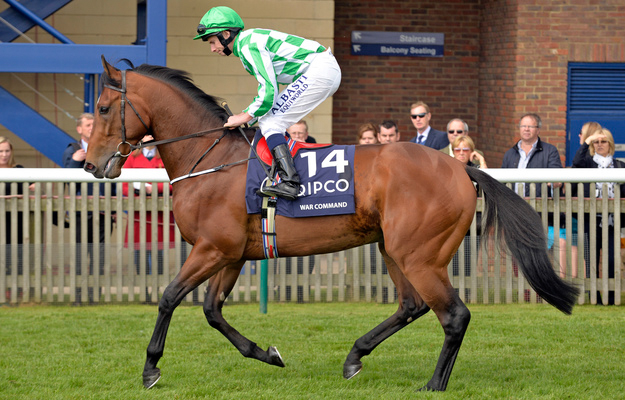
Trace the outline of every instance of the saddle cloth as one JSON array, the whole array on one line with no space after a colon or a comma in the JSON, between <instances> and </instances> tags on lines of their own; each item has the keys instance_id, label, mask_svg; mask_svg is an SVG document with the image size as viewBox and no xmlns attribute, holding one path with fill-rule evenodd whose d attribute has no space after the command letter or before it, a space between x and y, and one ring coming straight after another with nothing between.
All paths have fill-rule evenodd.
<instances>
[{"instance_id":1,"label":"saddle cloth","mask_svg":"<svg viewBox=\"0 0 625 400\"><path fill-rule=\"evenodd\" d=\"M277 198L277 214L291 218L348 214L355 213L353 173L353 163L355 146L350 146L315 144L308 144L294 141L287 136L287 143L295 162L295 166L300 176L300 190L299 197L293 201ZM248 214L256 214L261 212L262 204L262 197L255 192L267 182L267 175L261 168L269 169L272 161L272 157L264 138L258 130L253 143L261 160L256 159L253 153L248 164L245 195Z\"/></svg>"}]
</instances>

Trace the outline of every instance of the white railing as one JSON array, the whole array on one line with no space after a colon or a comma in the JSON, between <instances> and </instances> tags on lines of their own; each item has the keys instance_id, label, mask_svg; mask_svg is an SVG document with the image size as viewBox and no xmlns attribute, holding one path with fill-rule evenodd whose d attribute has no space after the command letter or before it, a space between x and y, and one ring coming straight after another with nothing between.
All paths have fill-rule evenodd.
<instances>
[{"instance_id":1,"label":"white railing","mask_svg":"<svg viewBox=\"0 0 625 400\"><path fill-rule=\"evenodd\" d=\"M128 224L128 215L139 215L139 236L144 239L150 230L151 237L157 237L159 211L166 227L170 222L171 194L167 188L162 198L146 195L143 185L137 196L133 191L125 198L121 196L122 182L158 183L170 180L163 169L125 169L119 179L99 181L80 169L0 169L0 182L12 182L8 194L0 183L0 303L41 302L51 303L86 302L156 302L169 282L178 271L191 248L181 238L177 227L171 238L168 229L164 229L159 251L151 251L145 240L127 244L125 238L134 238L134 224ZM543 224L547 230L547 212L554 214L554 226L565 225L566 239L560 245L560 230L554 230L554 263L563 276L583 288L579 303L596 303L598 290L605 296L614 290L619 305L623 277L620 249L621 213L625 202L605 199L580 199L556 195L554 199L529 197L528 202L538 211L543 211ZM397 295L375 244L332 254L270 260L268 273L269 301L363 301L394 302ZM539 302L508 256L498 253L487 243L478 243L475 222L458 252L466 255L449 264L449 274L453 284L468 302L494 303ZM625 171L611 169L598 171L593 169L489 169L485 172L503 182L539 182L546 194L547 182L596 182L600 173L602 181L625 182ZM594 255L597 245L594 233L599 227L594 223L596 214L613 213L617 233L614 239L614 278L608 278L608 256L596 261ZM229 300L235 302L255 302L259 300L259 262L247 262ZM77 241L76 230L87 232L89 215L93 230L97 232L101 223L107 233L101 242L96 234L92 245L88 244L85 235ZM576 243L572 239L572 220L576 213L589 214L590 226L584 227L583 218L578 219L579 228L590 232L590 236L578 235ZM77 187L86 192L88 183L103 183L104 190L93 198L76 196ZM203 301L205 284L187 297L186 301ZM19 185L28 196L16 195ZM584 249L593 256L584 261ZM604 249L608 248L607 238L601 244ZM478 202L478 213L482 208L481 198ZM211 179L207 176L194 179ZM116 190L120 196L111 195Z\"/></svg>"}]
</instances>

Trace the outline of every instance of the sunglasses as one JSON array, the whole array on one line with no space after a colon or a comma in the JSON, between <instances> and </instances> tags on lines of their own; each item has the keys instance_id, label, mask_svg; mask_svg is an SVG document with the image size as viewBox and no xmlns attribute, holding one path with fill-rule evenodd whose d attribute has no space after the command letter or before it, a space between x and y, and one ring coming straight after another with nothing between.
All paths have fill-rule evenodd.
<instances>
[{"instance_id":1,"label":"sunglasses","mask_svg":"<svg viewBox=\"0 0 625 400\"><path fill-rule=\"evenodd\" d=\"M422 113L420 114L412 114L411 117L412 119L423 118L429 113Z\"/></svg>"},{"instance_id":2,"label":"sunglasses","mask_svg":"<svg viewBox=\"0 0 625 400\"><path fill-rule=\"evenodd\" d=\"M458 134L462 134L465 132L462 130L449 130L448 133L450 134L454 134L454 133Z\"/></svg>"},{"instance_id":3,"label":"sunglasses","mask_svg":"<svg viewBox=\"0 0 625 400\"><path fill-rule=\"evenodd\" d=\"M592 142L594 144L605 144L609 142L606 140L597 140Z\"/></svg>"},{"instance_id":4,"label":"sunglasses","mask_svg":"<svg viewBox=\"0 0 625 400\"><path fill-rule=\"evenodd\" d=\"M464 147L466 148L454 148L453 151L456 152L467 152L472 151L470 150L472 149Z\"/></svg>"}]
</instances>

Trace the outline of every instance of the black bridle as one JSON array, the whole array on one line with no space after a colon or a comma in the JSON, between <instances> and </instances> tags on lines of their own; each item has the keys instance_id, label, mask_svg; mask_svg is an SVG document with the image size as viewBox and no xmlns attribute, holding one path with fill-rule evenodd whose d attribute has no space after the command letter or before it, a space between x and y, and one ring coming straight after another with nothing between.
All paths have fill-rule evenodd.
<instances>
[{"instance_id":1,"label":"black bridle","mask_svg":"<svg viewBox=\"0 0 625 400\"><path fill-rule=\"evenodd\" d=\"M149 128L140 115L127 96L126 81L126 70L121 70L121 88L105 84L103 86L109 89L119 92L121 95L120 109L121 121L121 137L122 141L117 145L117 150L113 157L118 157L127 158L135 149L141 149L148 146L153 146L170 143L202 136L212 132L223 131L223 133L204 153L197 161L187 175L191 176L194 170L202 160L225 136L230 128L219 127L173 138L158 140L152 140L138 143L138 145L134 145L126 140L125 111L125 104L128 104L148 132ZM223 169L228 166L240 164L251 159L252 157L233 163L224 164L212 169L212 172ZM250 147L260 164L260 158L252 144L251 144L240 126L239 130ZM126 155L120 152L120 146L127 145L130 150ZM265 168L261 162L261 167L271 182L273 180L271 174ZM230 116L232 114L224 101L223 106Z\"/></svg>"},{"instance_id":2,"label":"black bridle","mask_svg":"<svg viewBox=\"0 0 625 400\"><path fill-rule=\"evenodd\" d=\"M143 120L133 105L127 97L126 82L126 71L122 69L121 73L122 79L120 88L106 84L104 84L104 87L121 93L120 114L121 112L121 132L122 140L117 147L117 151L113 157L127 157L137 148L142 147L133 145L126 140L125 111L125 103L127 102L130 106L147 131L149 128ZM123 145L129 145L130 151L126 154L122 154L119 147Z\"/></svg>"}]
</instances>

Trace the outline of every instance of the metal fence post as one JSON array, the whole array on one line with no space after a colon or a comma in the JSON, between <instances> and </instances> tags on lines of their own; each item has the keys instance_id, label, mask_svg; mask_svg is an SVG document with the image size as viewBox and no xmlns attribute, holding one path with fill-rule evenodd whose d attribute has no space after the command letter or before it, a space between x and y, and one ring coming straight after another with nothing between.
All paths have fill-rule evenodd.
<instances>
[{"instance_id":1,"label":"metal fence post","mask_svg":"<svg viewBox=\"0 0 625 400\"><path fill-rule=\"evenodd\" d=\"M268 263L267 259L263 259L260 263L260 312L263 314L267 314L267 307L268 287L267 283L268 281Z\"/></svg>"}]
</instances>

